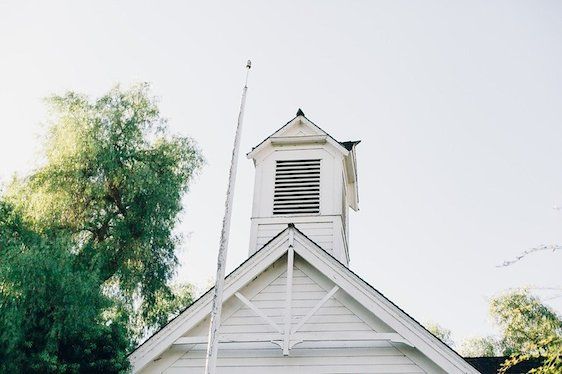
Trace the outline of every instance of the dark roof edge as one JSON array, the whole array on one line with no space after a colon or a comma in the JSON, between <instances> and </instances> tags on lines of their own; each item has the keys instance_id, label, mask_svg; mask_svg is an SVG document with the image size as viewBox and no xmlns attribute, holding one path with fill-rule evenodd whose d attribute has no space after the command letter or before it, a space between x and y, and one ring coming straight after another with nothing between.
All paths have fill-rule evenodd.
<instances>
[{"instance_id":1,"label":"dark roof edge","mask_svg":"<svg viewBox=\"0 0 562 374\"><path fill-rule=\"evenodd\" d=\"M488 374L497 373L504 362L511 358L508 356L494 356L488 357L484 356L482 357L465 357L466 361L483 374ZM508 369L505 373L526 373L541 366L544 362L544 358L531 358L531 359L521 362Z\"/></svg>"},{"instance_id":2,"label":"dark roof edge","mask_svg":"<svg viewBox=\"0 0 562 374\"><path fill-rule=\"evenodd\" d=\"M354 141L349 141L339 142L341 145L349 151L352 151L353 147L360 143L361 141L362 140L358 140Z\"/></svg>"}]
</instances>

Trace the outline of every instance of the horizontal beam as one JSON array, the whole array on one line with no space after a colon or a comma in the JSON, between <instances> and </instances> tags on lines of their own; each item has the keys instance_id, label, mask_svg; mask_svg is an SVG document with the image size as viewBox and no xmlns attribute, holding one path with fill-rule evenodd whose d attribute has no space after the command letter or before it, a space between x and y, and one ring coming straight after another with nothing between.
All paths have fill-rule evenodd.
<instances>
[{"instance_id":1,"label":"horizontal beam","mask_svg":"<svg viewBox=\"0 0 562 374\"><path fill-rule=\"evenodd\" d=\"M348 341L386 341L405 344L414 347L411 343L397 333L381 333L366 331L357 331L353 332L314 332L298 333L291 336L291 346L304 342L325 341L341 342ZM263 342L268 342L283 341L283 335L276 333L244 333L242 334L229 334L228 336L220 335L219 342L224 343ZM197 344L207 344L208 336L195 336L193 337L181 337L174 342L174 345Z\"/></svg>"},{"instance_id":2,"label":"horizontal beam","mask_svg":"<svg viewBox=\"0 0 562 374\"><path fill-rule=\"evenodd\" d=\"M325 144L327 141L327 135L309 135L307 136L295 136L273 137L270 138L270 144L274 146L281 145L289 145L296 144L294 145L315 144Z\"/></svg>"},{"instance_id":3,"label":"horizontal beam","mask_svg":"<svg viewBox=\"0 0 562 374\"><path fill-rule=\"evenodd\" d=\"M297 333L293 335L292 340L305 342L314 341L388 341L398 343L402 343L413 347L413 345L406 339L397 333L380 333L369 331L363 331L345 332L317 332Z\"/></svg>"},{"instance_id":4,"label":"horizontal beam","mask_svg":"<svg viewBox=\"0 0 562 374\"><path fill-rule=\"evenodd\" d=\"M224 343L256 342L270 342L274 340L282 340L282 335L277 333L242 333L240 334L234 334L226 336L222 335L219 336L219 342ZM195 336L193 337L182 337L178 339L174 342L174 345L191 344L207 344L208 338L207 336Z\"/></svg>"}]
</instances>

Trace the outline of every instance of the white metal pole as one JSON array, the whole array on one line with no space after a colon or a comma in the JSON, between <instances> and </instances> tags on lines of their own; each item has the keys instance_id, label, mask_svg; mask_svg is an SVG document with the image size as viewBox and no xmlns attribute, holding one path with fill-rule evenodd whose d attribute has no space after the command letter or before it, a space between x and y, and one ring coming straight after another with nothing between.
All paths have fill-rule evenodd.
<instances>
[{"instance_id":1,"label":"white metal pole","mask_svg":"<svg viewBox=\"0 0 562 374\"><path fill-rule=\"evenodd\" d=\"M246 81L243 89L239 114L232 154L228 185L225 204L225 213L223 218L221 236L217 264L216 282L215 284L207 350L205 374L216 374L216 368L219 338L219 330L221 317L225 274L226 258L227 254L231 219L239 150L246 98L248 76L252 61L248 60L246 67Z\"/></svg>"}]
</instances>

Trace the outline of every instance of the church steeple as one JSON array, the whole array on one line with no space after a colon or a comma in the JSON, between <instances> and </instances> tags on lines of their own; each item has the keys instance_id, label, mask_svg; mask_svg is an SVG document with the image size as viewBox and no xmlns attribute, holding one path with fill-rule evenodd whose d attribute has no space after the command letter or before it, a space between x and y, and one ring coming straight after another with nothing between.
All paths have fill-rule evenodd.
<instances>
[{"instance_id":1,"label":"church steeple","mask_svg":"<svg viewBox=\"0 0 562 374\"><path fill-rule=\"evenodd\" d=\"M256 168L249 255L261 248L264 244L292 223L307 236L344 264L349 264L348 239L349 235L348 218L349 208L358 210L357 176L355 148L359 141L339 142L304 116L304 112L299 109L295 118L263 141L248 154L248 158L253 159Z\"/></svg>"}]
</instances>

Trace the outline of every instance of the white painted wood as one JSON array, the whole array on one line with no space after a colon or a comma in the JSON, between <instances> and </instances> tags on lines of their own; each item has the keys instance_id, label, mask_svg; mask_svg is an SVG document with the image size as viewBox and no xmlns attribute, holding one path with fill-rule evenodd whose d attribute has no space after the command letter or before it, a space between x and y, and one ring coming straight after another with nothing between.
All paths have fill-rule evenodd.
<instances>
[{"instance_id":1,"label":"white painted wood","mask_svg":"<svg viewBox=\"0 0 562 374\"><path fill-rule=\"evenodd\" d=\"M221 356L225 358L241 357L247 358L282 357L278 348L266 348L261 345L254 344L250 347L247 343L244 350L238 349L225 349ZM332 347L308 348L301 348L304 344L292 350L291 357L313 357L312 352L316 356L323 357L327 356L332 357L351 357L350 352ZM349 348L353 356L365 357L374 356L400 356L399 352L393 347L387 347L361 347ZM183 359L187 356L191 358L204 358L202 352L194 349L187 354Z\"/></svg>"},{"instance_id":2,"label":"white painted wood","mask_svg":"<svg viewBox=\"0 0 562 374\"><path fill-rule=\"evenodd\" d=\"M276 139L294 137L302 138L302 137L318 135L325 138L325 143L329 144L336 150L344 155L348 155L349 151L342 146L322 130L304 116L298 116L278 130L267 139L248 153L247 157L253 159L258 159L261 153L266 153L272 145L271 143L271 139Z\"/></svg>"},{"instance_id":3,"label":"white painted wood","mask_svg":"<svg viewBox=\"0 0 562 374\"><path fill-rule=\"evenodd\" d=\"M269 342L273 340L278 340L283 337L281 333L257 333L247 333L229 334L231 335L223 334L219 335L220 342L225 343L255 342ZM174 342L174 345L195 344L204 344L207 340L205 336L190 336L188 337L182 337L178 339Z\"/></svg>"},{"instance_id":4,"label":"white painted wood","mask_svg":"<svg viewBox=\"0 0 562 374\"><path fill-rule=\"evenodd\" d=\"M294 252L293 248L294 240L294 230L290 230L289 234L289 238L288 245L289 243L288 254L286 285L285 310L284 323L283 353L286 357L289 353L291 334L291 326L293 290L292 284L293 280L294 258ZM275 295L277 293L269 293Z\"/></svg>"},{"instance_id":5,"label":"white painted wood","mask_svg":"<svg viewBox=\"0 0 562 374\"><path fill-rule=\"evenodd\" d=\"M311 318L316 318L320 316L345 316L354 315L351 311L340 304L336 304L336 306L331 306L329 307L325 306L316 312L316 315ZM293 306L292 309L293 318L294 320L305 315L309 311L310 307L297 307L299 308ZM236 312L236 316L229 319L228 323L238 320L235 318L247 318L248 314L254 315L254 312L248 309L242 308ZM269 308L266 312L269 317L276 318L282 318L284 315L284 311L277 308ZM223 325L226 325L228 321L225 321ZM264 311L267 308L263 308Z\"/></svg>"},{"instance_id":6,"label":"white painted wood","mask_svg":"<svg viewBox=\"0 0 562 374\"><path fill-rule=\"evenodd\" d=\"M423 370L414 365L365 365L349 367L349 366L333 364L334 365L325 365L316 367L313 372L308 366L296 366L288 368L287 366L260 366L248 367L244 366L240 367L219 367L219 373L240 374L286 374L289 372L292 374L309 374L313 373L318 374L345 374L349 373L354 374L371 374L380 373L391 374L395 373L410 374L424 373ZM179 367L175 367L166 371L166 374L201 374L200 368L196 367L191 368Z\"/></svg>"},{"instance_id":7,"label":"white painted wood","mask_svg":"<svg viewBox=\"0 0 562 374\"><path fill-rule=\"evenodd\" d=\"M197 325L210 313L212 297L212 293L208 293L198 300L193 305L150 338L150 339L140 346L129 356L132 366L133 372L138 372L154 359L164 352L178 338ZM271 242L266 250L255 255L246 262L244 267L237 268L229 277L225 284L225 289L223 300L226 300L241 288L269 267L279 258L284 254L286 249L283 245L288 239L288 235L284 235Z\"/></svg>"},{"instance_id":8,"label":"white painted wood","mask_svg":"<svg viewBox=\"0 0 562 374\"><path fill-rule=\"evenodd\" d=\"M434 363L448 372L453 373L478 373L474 368L455 352L429 333L419 324L353 273L348 271L330 256L323 251L314 250L315 244L302 235L295 235L295 252L302 256L306 261L312 264L322 273L337 283L340 287L374 314L394 329L399 334L410 342Z\"/></svg>"},{"instance_id":9,"label":"white painted wood","mask_svg":"<svg viewBox=\"0 0 562 374\"><path fill-rule=\"evenodd\" d=\"M364 365L368 364L389 365L406 365L411 364L411 360L403 356L388 356L366 357L352 357L338 356L337 361L328 357L305 357L293 358L288 362L284 357L255 357L250 361L243 357L223 358L221 362L222 366L232 367L251 366L273 367L278 366L283 366L289 368L296 366L324 366L328 362L336 363L342 366L348 364L356 365L360 364ZM190 360L181 360L173 366L180 367L196 367L200 366L200 359L192 359Z\"/></svg>"},{"instance_id":10,"label":"white painted wood","mask_svg":"<svg viewBox=\"0 0 562 374\"><path fill-rule=\"evenodd\" d=\"M249 255L258 250L277 234L285 228L287 223L301 223L296 226L315 242L343 263L349 264L347 224L343 221L347 219L349 206L357 211L357 182L355 164L355 150L349 151L304 116L297 116L250 152L247 156L253 159L256 168ZM304 188L311 194L311 184L305 187L297 181L305 174L294 173L290 174L290 170L295 169L297 160L320 160L320 213L291 213L290 207L299 206L311 208L310 212L317 211L317 200L310 197L306 199L294 189ZM279 184L275 184L276 165L278 161L290 166L283 166L284 185L295 185L293 190L279 189ZM323 228L315 229L311 224L324 222ZM353 194L347 193L350 186L355 190ZM287 180L289 175L293 175L294 179ZM285 184L290 180L293 184ZM280 195L286 199L280 200ZM280 203L285 208L281 210ZM274 200L276 209L274 212Z\"/></svg>"},{"instance_id":11,"label":"white painted wood","mask_svg":"<svg viewBox=\"0 0 562 374\"><path fill-rule=\"evenodd\" d=\"M411 346L413 345L406 339L396 333L379 333L371 331L364 331L352 332L346 331L348 332L303 332L295 335L294 339L298 341L330 341L334 342L347 341L389 341L397 343L402 343Z\"/></svg>"},{"instance_id":12,"label":"white painted wood","mask_svg":"<svg viewBox=\"0 0 562 374\"><path fill-rule=\"evenodd\" d=\"M282 346L285 338L287 275L289 230L282 234L235 272L236 282L227 277L225 296L240 293L273 322L283 328L281 333L274 330L272 326L235 296L225 302L225 317L220 329L220 347L217 365L218 374L249 373L477 373L467 363L435 339L408 316L386 300L333 258L295 230L290 325L294 328L335 285L340 288L291 336L289 355L284 357ZM205 343L201 342L205 329L204 309L199 306L198 313L192 313L188 324L183 313L180 317L185 320L181 324L175 323L175 329L183 329L169 345L167 350L149 357L150 364L144 368L143 373L202 373ZM182 344L171 344L179 338L187 338ZM209 301L206 301L206 314L210 312ZM147 344L156 345L150 338Z\"/></svg>"},{"instance_id":13,"label":"white painted wood","mask_svg":"<svg viewBox=\"0 0 562 374\"><path fill-rule=\"evenodd\" d=\"M345 332L301 332L295 335L292 340L297 344L305 342L330 341L335 343L349 341L388 341L398 343L402 343L411 346L409 342L398 334L394 333L378 333L369 331L355 333ZM219 341L222 343L259 342L268 342L280 340L284 339L284 334L280 333L257 333L219 334ZM204 344L208 341L206 336L189 336L179 338L172 344L177 345L181 345Z\"/></svg>"},{"instance_id":14,"label":"white painted wood","mask_svg":"<svg viewBox=\"0 0 562 374\"><path fill-rule=\"evenodd\" d=\"M215 374L218 346L218 331L220 323L223 300L224 282L225 275L226 259L228 248L234 194L237 171L237 167L239 155L240 141L242 131L247 91L248 89L247 84L249 71L251 67L251 63L249 59L246 66L246 82L243 88L240 107L231 159L225 205L225 210L223 219L217 263L217 267L214 291L208 342L206 365L205 374Z\"/></svg>"},{"instance_id":15,"label":"white painted wood","mask_svg":"<svg viewBox=\"0 0 562 374\"><path fill-rule=\"evenodd\" d=\"M313 315L315 313L339 290L339 286L335 286L309 311L304 317L303 316L292 330L292 334L298 331Z\"/></svg>"},{"instance_id":16,"label":"white painted wood","mask_svg":"<svg viewBox=\"0 0 562 374\"><path fill-rule=\"evenodd\" d=\"M335 247L341 247L346 259L347 257L347 244L341 237L345 235L341 230L340 216L329 216L327 217L316 217L313 221L303 222L295 222L295 226L312 240L319 245L325 250L333 255L337 254L334 250ZM276 218L272 218L257 220L264 223L258 223L256 227L256 234L255 244L257 250L272 238L287 227L287 224L278 224L278 220L290 222L290 217ZM298 217L302 221L306 217ZM334 236L334 232L340 233Z\"/></svg>"},{"instance_id":17,"label":"white painted wood","mask_svg":"<svg viewBox=\"0 0 562 374\"><path fill-rule=\"evenodd\" d=\"M356 323L360 320L345 307L341 307L347 314L335 314L319 315L319 311L318 311L308 319L307 324L311 325L322 324ZM241 316L241 313L237 313L236 316L233 316L228 319L228 323L223 324L223 326L260 325L258 324L263 324L261 320L254 316ZM309 309L302 309L301 314L293 313L291 320L291 325L297 324L301 318L305 316L303 312ZM285 315L280 316L269 316L275 323L282 323L285 319ZM332 308L337 311L340 309ZM274 312L268 310L269 313Z\"/></svg>"},{"instance_id":18,"label":"white painted wood","mask_svg":"<svg viewBox=\"0 0 562 374\"><path fill-rule=\"evenodd\" d=\"M251 302L238 292L237 293L236 291L235 296L239 299L247 306L251 309L260 317L276 330L280 333L282 331L280 327Z\"/></svg>"}]
</instances>

